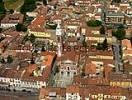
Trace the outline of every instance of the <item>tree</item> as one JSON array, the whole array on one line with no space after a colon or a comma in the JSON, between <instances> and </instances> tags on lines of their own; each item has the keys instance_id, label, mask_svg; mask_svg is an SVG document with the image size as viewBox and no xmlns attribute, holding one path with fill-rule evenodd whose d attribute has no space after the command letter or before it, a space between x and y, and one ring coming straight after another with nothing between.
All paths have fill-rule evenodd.
<instances>
[{"instance_id":1,"label":"tree","mask_svg":"<svg viewBox=\"0 0 132 100\"><path fill-rule=\"evenodd\" d=\"M43 3L46 7L47 3L47 0L43 0Z\"/></svg>"},{"instance_id":2,"label":"tree","mask_svg":"<svg viewBox=\"0 0 132 100\"><path fill-rule=\"evenodd\" d=\"M103 26L101 26L100 30L100 34L105 34L105 27Z\"/></svg>"},{"instance_id":3,"label":"tree","mask_svg":"<svg viewBox=\"0 0 132 100\"><path fill-rule=\"evenodd\" d=\"M34 35L35 34L31 34L29 38L32 43L34 43L36 38Z\"/></svg>"},{"instance_id":4,"label":"tree","mask_svg":"<svg viewBox=\"0 0 132 100\"><path fill-rule=\"evenodd\" d=\"M101 25L103 23L101 21L97 20L89 20L87 23L88 26L93 27L97 27Z\"/></svg>"},{"instance_id":5,"label":"tree","mask_svg":"<svg viewBox=\"0 0 132 100\"><path fill-rule=\"evenodd\" d=\"M98 43L96 49L98 50L102 50L103 48L102 44L100 43Z\"/></svg>"},{"instance_id":6,"label":"tree","mask_svg":"<svg viewBox=\"0 0 132 100\"><path fill-rule=\"evenodd\" d=\"M126 34L125 30L123 28L119 28L116 30L112 31L112 35L114 36L119 40L121 40L125 38L125 34Z\"/></svg>"},{"instance_id":7,"label":"tree","mask_svg":"<svg viewBox=\"0 0 132 100\"><path fill-rule=\"evenodd\" d=\"M4 4L3 0L0 0L0 15L1 15L5 14L6 10L4 6Z\"/></svg>"},{"instance_id":8,"label":"tree","mask_svg":"<svg viewBox=\"0 0 132 100\"><path fill-rule=\"evenodd\" d=\"M8 55L7 59L7 63L12 63L13 61L13 60L12 56Z\"/></svg>"},{"instance_id":9,"label":"tree","mask_svg":"<svg viewBox=\"0 0 132 100\"><path fill-rule=\"evenodd\" d=\"M122 0L113 0L113 2L118 3L122 2L120 1Z\"/></svg>"},{"instance_id":10,"label":"tree","mask_svg":"<svg viewBox=\"0 0 132 100\"><path fill-rule=\"evenodd\" d=\"M102 43L98 43L96 49L99 50L107 50L108 49L108 45L106 37L105 39Z\"/></svg>"},{"instance_id":11,"label":"tree","mask_svg":"<svg viewBox=\"0 0 132 100\"><path fill-rule=\"evenodd\" d=\"M102 44L103 50L104 50L108 49L108 45L106 37Z\"/></svg>"},{"instance_id":12,"label":"tree","mask_svg":"<svg viewBox=\"0 0 132 100\"><path fill-rule=\"evenodd\" d=\"M21 13L32 12L35 8L36 10L36 0L24 0L24 4L22 6L20 10Z\"/></svg>"},{"instance_id":13,"label":"tree","mask_svg":"<svg viewBox=\"0 0 132 100\"><path fill-rule=\"evenodd\" d=\"M21 31L26 32L27 30L27 28L22 24L18 23L16 26L16 29L19 33Z\"/></svg>"},{"instance_id":14,"label":"tree","mask_svg":"<svg viewBox=\"0 0 132 100\"><path fill-rule=\"evenodd\" d=\"M5 63L5 59L2 57L1 59L0 57L0 62L3 63Z\"/></svg>"},{"instance_id":15,"label":"tree","mask_svg":"<svg viewBox=\"0 0 132 100\"><path fill-rule=\"evenodd\" d=\"M124 29L124 25L122 24L121 23L118 27L118 29Z\"/></svg>"}]
</instances>

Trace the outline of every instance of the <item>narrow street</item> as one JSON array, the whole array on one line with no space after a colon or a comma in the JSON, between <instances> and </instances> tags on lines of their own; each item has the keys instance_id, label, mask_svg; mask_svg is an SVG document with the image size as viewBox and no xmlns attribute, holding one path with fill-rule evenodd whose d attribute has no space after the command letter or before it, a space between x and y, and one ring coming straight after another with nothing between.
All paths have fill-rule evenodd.
<instances>
[{"instance_id":1,"label":"narrow street","mask_svg":"<svg viewBox=\"0 0 132 100\"><path fill-rule=\"evenodd\" d=\"M15 91L17 92L11 91L0 90L0 97L11 97L11 99L9 100L38 100L38 93L31 93L23 92ZM0 98L0 100L1 100L1 99ZM3 100L3 99L2 98L2 100Z\"/></svg>"},{"instance_id":2,"label":"narrow street","mask_svg":"<svg viewBox=\"0 0 132 100\"><path fill-rule=\"evenodd\" d=\"M113 48L115 60L115 64L116 68L115 67L116 72L120 72L123 71L122 60L121 61L120 48L120 44L118 43L114 44L113 43Z\"/></svg>"}]
</instances>

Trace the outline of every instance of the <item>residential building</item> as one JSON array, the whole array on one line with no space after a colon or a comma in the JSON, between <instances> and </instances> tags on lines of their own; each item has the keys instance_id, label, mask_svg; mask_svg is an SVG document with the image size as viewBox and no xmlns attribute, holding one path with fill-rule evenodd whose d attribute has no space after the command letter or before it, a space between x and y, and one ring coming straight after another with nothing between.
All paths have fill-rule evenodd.
<instances>
[{"instance_id":1,"label":"residential building","mask_svg":"<svg viewBox=\"0 0 132 100\"><path fill-rule=\"evenodd\" d=\"M106 16L105 21L106 24L124 24L125 20L124 14L120 12L106 12Z\"/></svg>"},{"instance_id":2,"label":"residential building","mask_svg":"<svg viewBox=\"0 0 132 100\"><path fill-rule=\"evenodd\" d=\"M23 23L24 14L23 16L23 14L15 13L13 14L7 14L1 21L1 26L2 28L6 28L15 27L19 22L20 24Z\"/></svg>"},{"instance_id":3,"label":"residential building","mask_svg":"<svg viewBox=\"0 0 132 100\"><path fill-rule=\"evenodd\" d=\"M30 64L24 68L20 68L22 67L19 65L15 68L17 69L12 69L12 68L10 69L2 68L0 74L0 86L4 86L2 84L4 83L8 89L14 90L25 91L36 92L42 87L46 87L48 84L48 82L52 68L55 57L55 54L54 53L50 53L46 52L47 53L42 53L41 56L40 60L35 64Z\"/></svg>"}]
</instances>

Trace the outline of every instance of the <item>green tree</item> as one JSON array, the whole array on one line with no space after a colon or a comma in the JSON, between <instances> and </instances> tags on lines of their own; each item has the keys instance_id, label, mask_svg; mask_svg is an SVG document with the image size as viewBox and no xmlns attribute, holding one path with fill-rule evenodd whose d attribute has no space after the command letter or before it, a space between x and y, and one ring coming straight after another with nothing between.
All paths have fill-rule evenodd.
<instances>
[{"instance_id":1,"label":"green tree","mask_svg":"<svg viewBox=\"0 0 132 100\"><path fill-rule=\"evenodd\" d=\"M34 43L36 38L34 35L35 34L31 34L29 38L32 43Z\"/></svg>"},{"instance_id":2,"label":"green tree","mask_svg":"<svg viewBox=\"0 0 132 100\"><path fill-rule=\"evenodd\" d=\"M87 20L87 25L91 27L97 27L103 24L102 23L102 22L98 20L89 20L88 22Z\"/></svg>"},{"instance_id":3,"label":"green tree","mask_svg":"<svg viewBox=\"0 0 132 100\"><path fill-rule=\"evenodd\" d=\"M24 36L23 41L24 42L28 41L29 40L28 35L28 34Z\"/></svg>"},{"instance_id":4,"label":"green tree","mask_svg":"<svg viewBox=\"0 0 132 100\"><path fill-rule=\"evenodd\" d=\"M122 0L113 0L113 2L118 3L122 2L120 1Z\"/></svg>"},{"instance_id":5,"label":"green tree","mask_svg":"<svg viewBox=\"0 0 132 100\"><path fill-rule=\"evenodd\" d=\"M97 50L102 50L103 48L102 44L100 43L98 43L96 47Z\"/></svg>"},{"instance_id":6,"label":"green tree","mask_svg":"<svg viewBox=\"0 0 132 100\"><path fill-rule=\"evenodd\" d=\"M7 59L7 63L12 63L13 61L13 59L11 55L8 55Z\"/></svg>"},{"instance_id":7,"label":"green tree","mask_svg":"<svg viewBox=\"0 0 132 100\"><path fill-rule=\"evenodd\" d=\"M16 26L16 29L19 33L21 31L26 32L27 30L27 28L22 24L18 23Z\"/></svg>"},{"instance_id":8,"label":"green tree","mask_svg":"<svg viewBox=\"0 0 132 100\"><path fill-rule=\"evenodd\" d=\"M5 14L6 10L4 6L4 4L3 0L0 0L0 15L1 15Z\"/></svg>"},{"instance_id":9,"label":"green tree","mask_svg":"<svg viewBox=\"0 0 132 100\"><path fill-rule=\"evenodd\" d=\"M3 57L1 58L0 59L0 63L5 63L5 59Z\"/></svg>"},{"instance_id":10,"label":"green tree","mask_svg":"<svg viewBox=\"0 0 132 100\"><path fill-rule=\"evenodd\" d=\"M24 4L22 6L20 10L21 13L32 12L35 8L36 10L36 0L24 0Z\"/></svg>"},{"instance_id":11,"label":"green tree","mask_svg":"<svg viewBox=\"0 0 132 100\"><path fill-rule=\"evenodd\" d=\"M112 35L114 36L119 40L121 40L125 38L126 31L122 28L118 28L117 30L112 31Z\"/></svg>"},{"instance_id":12,"label":"green tree","mask_svg":"<svg viewBox=\"0 0 132 100\"><path fill-rule=\"evenodd\" d=\"M108 45L106 37L105 39L102 43L98 43L96 49L99 50L107 50L108 49Z\"/></svg>"},{"instance_id":13,"label":"green tree","mask_svg":"<svg viewBox=\"0 0 132 100\"><path fill-rule=\"evenodd\" d=\"M108 49L108 45L106 37L102 44L103 50L104 50Z\"/></svg>"},{"instance_id":14,"label":"green tree","mask_svg":"<svg viewBox=\"0 0 132 100\"><path fill-rule=\"evenodd\" d=\"M47 0L43 0L43 3L46 7L47 3Z\"/></svg>"},{"instance_id":15,"label":"green tree","mask_svg":"<svg viewBox=\"0 0 132 100\"><path fill-rule=\"evenodd\" d=\"M100 34L105 34L105 27L103 26L101 26L100 30Z\"/></svg>"}]
</instances>

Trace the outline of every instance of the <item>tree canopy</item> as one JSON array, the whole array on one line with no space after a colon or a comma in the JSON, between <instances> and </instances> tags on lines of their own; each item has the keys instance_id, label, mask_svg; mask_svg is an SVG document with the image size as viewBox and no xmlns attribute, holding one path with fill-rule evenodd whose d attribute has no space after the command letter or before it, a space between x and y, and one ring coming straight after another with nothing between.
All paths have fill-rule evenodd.
<instances>
[{"instance_id":1,"label":"tree canopy","mask_svg":"<svg viewBox=\"0 0 132 100\"><path fill-rule=\"evenodd\" d=\"M112 35L114 36L119 40L121 40L125 38L125 34L126 34L125 30L123 28L119 28L116 30L112 31Z\"/></svg>"},{"instance_id":2,"label":"tree canopy","mask_svg":"<svg viewBox=\"0 0 132 100\"><path fill-rule=\"evenodd\" d=\"M113 0L113 2L118 3L122 2L120 1L122 0Z\"/></svg>"},{"instance_id":3,"label":"tree canopy","mask_svg":"<svg viewBox=\"0 0 132 100\"><path fill-rule=\"evenodd\" d=\"M23 40L24 41L31 41L29 42L34 43L36 38L34 35L34 34L29 35L31 36L26 35Z\"/></svg>"},{"instance_id":4,"label":"tree canopy","mask_svg":"<svg viewBox=\"0 0 132 100\"><path fill-rule=\"evenodd\" d=\"M47 0L43 0L43 4L46 5L47 5Z\"/></svg>"},{"instance_id":5,"label":"tree canopy","mask_svg":"<svg viewBox=\"0 0 132 100\"><path fill-rule=\"evenodd\" d=\"M32 34L30 36L30 40L32 43L35 42L36 37Z\"/></svg>"},{"instance_id":6,"label":"tree canopy","mask_svg":"<svg viewBox=\"0 0 132 100\"><path fill-rule=\"evenodd\" d=\"M20 13L32 12L36 7L36 0L24 0L24 2L23 6L22 6L20 11L22 12Z\"/></svg>"},{"instance_id":7,"label":"tree canopy","mask_svg":"<svg viewBox=\"0 0 132 100\"><path fill-rule=\"evenodd\" d=\"M87 25L91 27L97 27L103 24L102 23L102 22L98 20L89 20L88 22L87 20Z\"/></svg>"},{"instance_id":8,"label":"tree canopy","mask_svg":"<svg viewBox=\"0 0 132 100\"><path fill-rule=\"evenodd\" d=\"M102 43L98 43L97 47L96 48L96 49L101 50L107 50L108 49L108 45L107 40L106 38Z\"/></svg>"},{"instance_id":9,"label":"tree canopy","mask_svg":"<svg viewBox=\"0 0 132 100\"><path fill-rule=\"evenodd\" d=\"M26 32L27 30L27 28L22 24L18 23L16 26L16 29L19 33L21 31Z\"/></svg>"},{"instance_id":10,"label":"tree canopy","mask_svg":"<svg viewBox=\"0 0 132 100\"><path fill-rule=\"evenodd\" d=\"M101 26L100 30L100 34L105 34L105 27L103 26Z\"/></svg>"},{"instance_id":11,"label":"tree canopy","mask_svg":"<svg viewBox=\"0 0 132 100\"><path fill-rule=\"evenodd\" d=\"M4 6L4 4L3 0L0 0L0 15L5 14L6 10Z\"/></svg>"}]
</instances>

